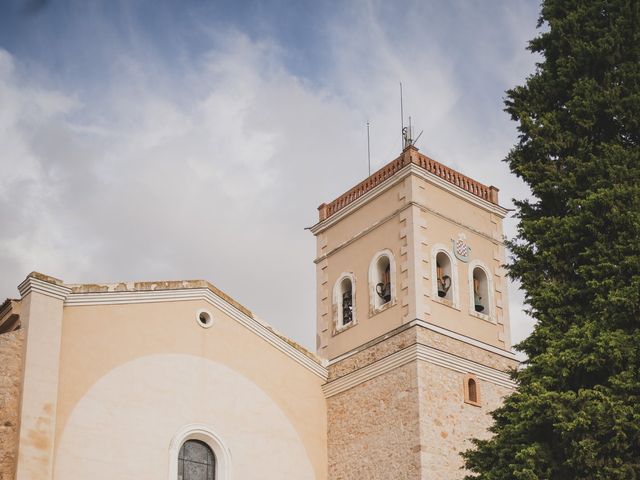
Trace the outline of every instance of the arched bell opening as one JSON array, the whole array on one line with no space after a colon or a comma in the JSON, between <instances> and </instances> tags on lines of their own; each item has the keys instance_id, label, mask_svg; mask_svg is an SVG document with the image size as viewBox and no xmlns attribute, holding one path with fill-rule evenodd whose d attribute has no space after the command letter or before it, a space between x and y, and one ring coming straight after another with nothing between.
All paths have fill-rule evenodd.
<instances>
[{"instance_id":1,"label":"arched bell opening","mask_svg":"<svg viewBox=\"0 0 640 480\"><path fill-rule=\"evenodd\" d=\"M486 272L480 267L475 267L473 270L472 283L474 306L474 311L488 315L489 313L489 295L488 280Z\"/></svg>"},{"instance_id":2,"label":"arched bell opening","mask_svg":"<svg viewBox=\"0 0 640 480\"><path fill-rule=\"evenodd\" d=\"M453 281L452 266L450 258L446 253L441 251L436 254L436 275L437 293L438 297L449 301L453 301Z\"/></svg>"},{"instance_id":3,"label":"arched bell opening","mask_svg":"<svg viewBox=\"0 0 640 480\"><path fill-rule=\"evenodd\" d=\"M389 258L385 255L381 255L376 262L376 269L375 290L376 294L375 301L375 307L378 308L391 301L392 296L391 289L392 286L391 281L391 264Z\"/></svg>"},{"instance_id":4,"label":"arched bell opening","mask_svg":"<svg viewBox=\"0 0 640 480\"><path fill-rule=\"evenodd\" d=\"M355 279L352 273L343 273L338 279L335 284L333 294L334 317L336 332L342 329L356 324L355 303Z\"/></svg>"}]
</instances>

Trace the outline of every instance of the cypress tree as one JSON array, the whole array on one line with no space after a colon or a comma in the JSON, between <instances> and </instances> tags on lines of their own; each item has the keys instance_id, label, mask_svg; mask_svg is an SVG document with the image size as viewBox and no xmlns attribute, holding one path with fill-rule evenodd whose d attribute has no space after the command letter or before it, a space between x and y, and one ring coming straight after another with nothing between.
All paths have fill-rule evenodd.
<instances>
[{"instance_id":1,"label":"cypress tree","mask_svg":"<svg viewBox=\"0 0 640 480\"><path fill-rule=\"evenodd\" d=\"M529 50L542 55L535 71L523 85L507 91L506 110L518 124L519 139L506 158L511 170L530 186L531 199L516 201L518 226L516 238L508 242L513 255L508 266L510 276L521 282L528 311L536 321L534 332L516 347L529 357L521 369L513 374L519 388L493 414L492 439L474 441L473 449L464 453L466 468L472 472L466 479L497 480L587 479L627 480L640 479L640 160L640 2L636 0L543 0L538 26L542 32L529 43Z\"/></svg>"}]
</instances>

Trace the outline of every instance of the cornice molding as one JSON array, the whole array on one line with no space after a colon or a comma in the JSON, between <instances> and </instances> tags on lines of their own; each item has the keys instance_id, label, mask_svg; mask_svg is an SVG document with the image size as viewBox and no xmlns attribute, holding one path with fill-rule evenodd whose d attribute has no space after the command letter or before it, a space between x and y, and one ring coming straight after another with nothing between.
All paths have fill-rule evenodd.
<instances>
[{"instance_id":1,"label":"cornice molding","mask_svg":"<svg viewBox=\"0 0 640 480\"><path fill-rule=\"evenodd\" d=\"M462 334L457 333L422 320L416 319L411 324L417 325L440 334L460 341L501 356L513 361L517 361L515 354L511 351L502 349L500 348L480 341Z\"/></svg>"},{"instance_id":2,"label":"cornice molding","mask_svg":"<svg viewBox=\"0 0 640 480\"><path fill-rule=\"evenodd\" d=\"M18 289L22 298L25 298L29 294L33 292L61 300L65 300L72 290L69 287L44 281L29 275L23 282L18 285Z\"/></svg>"},{"instance_id":3,"label":"cornice molding","mask_svg":"<svg viewBox=\"0 0 640 480\"><path fill-rule=\"evenodd\" d=\"M115 305L124 304L150 303L195 300L203 300L222 311L251 331L325 381L328 375L326 368L306 355L275 333L270 326L256 318L247 315L217 295L207 288L125 292L77 293L71 293L64 302L65 306Z\"/></svg>"},{"instance_id":4,"label":"cornice molding","mask_svg":"<svg viewBox=\"0 0 640 480\"><path fill-rule=\"evenodd\" d=\"M410 201L382 219L368 227L351 238L338 245L330 251L314 259L314 263L316 264L330 257L334 254L347 247L366 235L385 224L385 223L394 218L404 211L412 207L416 207L425 212L428 212L452 224L472 232L475 234L484 238L496 245L505 247L505 242L491 236L472 227L447 216L419 202Z\"/></svg>"},{"instance_id":5,"label":"cornice molding","mask_svg":"<svg viewBox=\"0 0 640 480\"><path fill-rule=\"evenodd\" d=\"M390 177L326 219L308 228L315 236L341 220L365 204L381 194L401 180L412 174L414 174L432 184L445 190L462 199L463 199L503 218L506 216L509 210L499 205L483 199L463 189L428 171L417 165L410 163L398 171Z\"/></svg>"},{"instance_id":6,"label":"cornice molding","mask_svg":"<svg viewBox=\"0 0 640 480\"><path fill-rule=\"evenodd\" d=\"M415 344L377 361L367 366L346 375L324 385L323 389L326 399L407 364L418 360L443 367L464 374L475 374L478 378L509 389L516 389L516 384L510 377L508 373L457 356L422 344Z\"/></svg>"},{"instance_id":7,"label":"cornice molding","mask_svg":"<svg viewBox=\"0 0 640 480\"><path fill-rule=\"evenodd\" d=\"M393 331L393 336L398 334L412 327L417 326L430 330L442 335L506 358L513 361L518 361L515 355L512 351L502 349L498 347L488 344L467 336L444 328L419 319L414 320L399 327ZM363 348L358 347L332 359L327 362L328 366L338 363L346 359L363 351ZM374 345L390 338L389 334L385 334L371 341Z\"/></svg>"}]
</instances>

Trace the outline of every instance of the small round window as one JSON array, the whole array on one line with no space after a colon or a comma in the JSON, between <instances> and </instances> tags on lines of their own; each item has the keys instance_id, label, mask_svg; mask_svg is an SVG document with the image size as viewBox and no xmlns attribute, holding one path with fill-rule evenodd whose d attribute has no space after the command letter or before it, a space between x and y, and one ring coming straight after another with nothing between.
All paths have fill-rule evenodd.
<instances>
[{"instance_id":1,"label":"small round window","mask_svg":"<svg viewBox=\"0 0 640 480\"><path fill-rule=\"evenodd\" d=\"M210 312L206 310L199 310L197 313L196 319L199 325L204 328L208 328L212 326L213 322L213 320L212 316Z\"/></svg>"}]
</instances>

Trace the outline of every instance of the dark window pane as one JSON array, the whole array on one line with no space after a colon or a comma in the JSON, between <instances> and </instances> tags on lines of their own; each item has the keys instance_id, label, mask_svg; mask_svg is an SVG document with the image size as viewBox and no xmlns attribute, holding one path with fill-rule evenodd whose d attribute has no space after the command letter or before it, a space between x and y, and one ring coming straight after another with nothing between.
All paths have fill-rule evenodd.
<instances>
[{"instance_id":1,"label":"dark window pane","mask_svg":"<svg viewBox=\"0 0 640 480\"><path fill-rule=\"evenodd\" d=\"M184 480L208 480L207 470L209 466L202 464L187 461L185 463L184 476Z\"/></svg>"},{"instance_id":2,"label":"dark window pane","mask_svg":"<svg viewBox=\"0 0 640 480\"><path fill-rule=\"evenodd\" d=\"M468 390L469 400L473 402L477 402L477 398L476 383L473 379L469 379L468 384Z\"/></svg>"},{"instance_id":3,"label":"dark window pane","mask_svg":"<svg viewBox=\"0 0 640 480\"><path fill-rule=\"evenodd\" d=\"M178 480L215 480L215 457L210 447L203 442L196 440L188 440L182 446L179 453L178 462Z\"/></svg>"}]
</instances>

